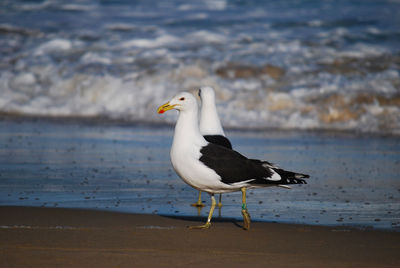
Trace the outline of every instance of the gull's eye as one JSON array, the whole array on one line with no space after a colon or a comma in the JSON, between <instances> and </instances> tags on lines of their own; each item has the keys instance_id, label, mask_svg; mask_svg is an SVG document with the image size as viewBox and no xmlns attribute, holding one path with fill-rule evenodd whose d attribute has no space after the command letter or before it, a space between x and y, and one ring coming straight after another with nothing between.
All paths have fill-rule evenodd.
<instances>
[{"instance_id":1,"label":"gull's eye","mask_svg":"<svg viewBox=\"0 0 400 268\"><path fill-rule=\"evenodd\" d=\"M186 99L183 97L182 97L178 100L183 101Z\"/></svg>"}]
</instances>

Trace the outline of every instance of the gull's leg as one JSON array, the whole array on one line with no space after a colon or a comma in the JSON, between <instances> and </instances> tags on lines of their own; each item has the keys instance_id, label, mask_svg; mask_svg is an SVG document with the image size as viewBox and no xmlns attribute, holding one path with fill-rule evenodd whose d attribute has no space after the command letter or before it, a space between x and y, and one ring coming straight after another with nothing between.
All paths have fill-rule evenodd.
<instances>
[{"instance_id":1,"label":"gull's leg","mask_svg":"<svg viewBox=\"0 0 400 268\"><path fill-rule=\"evenodd\" d=\"M198 200L196 203L191 204L191 206L198 207L202 207L206 206L202 203L201 196L201 191L199 191Z\"/></svg>"},{"instance_id":2,"label":"gull's leg","mask_svg":"<svg viewBox=\"0 0 400 268\"><path fill-rule=\"evenodd\" d=\"M212 202L210 211L208 217L207 221L204 225L198 226L191 226L188 228L193 229L208 229L211 225L211 219L216 205L216 201L214 195L215 194L211 194L211 200Z\"/></svg>"},{"instance_id":3,"label":"gull's leg","mask_svg":"<svg viewBox=\"0 0 400 268\"><path fill-rule=\"evenodd\" d=\"M222 206L222 194L220 194L219 197L218 208L221 208Z\"/></svg>"},{"instance_id":4,"label":"gull's leg","mask_svg":"<svg viewBox=\"0 0 400 268\"><path fill-rule=\"evenodd\" d=\"M218 207L218 216L221 217L221 213L222 203L222 194L220 194L219 197L219 201L217 205Z\"/></svg>"},{"instance_id":5,"label":"gull's leg","mask_svg":"<svg viewBox=\"0 0 400 268\"><path fill-rule=\"evenodd\" d=\"M246 197L246 189L244 186L242 189L241 187L242 197L242 211L241 211L243 216L244 224L243 228L246 230L249 230L250 228L250 216L247 210Z\"/></svg>"}]
</instances>

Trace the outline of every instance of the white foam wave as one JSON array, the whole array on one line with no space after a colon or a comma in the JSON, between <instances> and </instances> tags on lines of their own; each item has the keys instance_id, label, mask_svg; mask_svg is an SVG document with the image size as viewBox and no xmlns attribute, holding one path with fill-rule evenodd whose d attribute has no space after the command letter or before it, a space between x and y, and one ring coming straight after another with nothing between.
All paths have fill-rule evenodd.
<instances>
[{"instance_id":1,"label":"white foam wave","mask_svg":"<svg viewBox=\"0 0 400 268\"><path fill-rule=\"evenodd\" d=\"M200 31L193 32L187 35L188 36L184 39L189 42L194 43L207 43L222 44L227 42L227 38L224 35L204 30L200 30Z\"/></svg>"},{"instance_id":2,"label":"white foam wave","mask_svg":"<svg viewBox=\"0 0 400 268\"><path fill-rule=\"evenodd\" d=\"M174 36L170 35L166 34L168 35L162 35L153 39L133 39L128 41L122 42L121 47L126 49L129 48L135 47L142 48L154 48L158 47L165 46L178 42L179 42L179 39Z\"/></svg>"},{"instance_id":3,"label":"white foam wave","mask_svg":"<svg viewBox=\"0 0 400 268\"><path fill-rule=\"evenodd\" d=\"M225 10L227 8L227 4L228 5L226 0L206 0L205 3L208 8L212 10Z\"/></svg>"},{"instance_id":4,"label":"white foam wave","mask_svg":"<svg viewBox=\"0 0 400 268\"><path fill-rule=\"evenodd\" d=\"M16 87L18 87L23 88L28 86L32 86L35 84L36 80L35 76L31 73L23 73L18 75L13 79L12 83L16 85Z\"/></svg>"},{"instance_id":5,"label":"white foam wave","mask_svg":"<svg viewBox=\"0 0 400 268\"><path fill-rule=\"evenodd\" d=\"M19 9L24 10L30 11L33 10L33 11L43 9L48 7L54 4L54 1L50 0L46 0L40 3L25 3L19 6Z\"/></svg>"},{"instance_id":6,"label":"white foam wave","mask_svg":"<svg viewBox=\"0 0 400 268\"><path fill-rule=\"evenodd\" d=\"M131 24L125 23L113 23L105 25L105 28L109 30L118 31L132 31L137 29L137 26Z\"/></svg>"},{"instance_id":7,"label":"white foam wave","mask_svg":"<svg viewBox=\"0 0 400 268\"><path fill-rule=\"evenodd\" d=\"M196 5L190 4L182 4L178 6L178 10L183 11L188 11L196 9Z\"/></svg>"},{"instance_id":8,"label":"white foam wave","mask_svg":"<svg viewBox=\"0 0 400 268\"><path fill-rule=\"evenodd\" d=\"M70 4L64 4L60 7L64 10L71 11L90 11L95 9L97 7L94 5L76 4L73 4L69 3Z\"/></svg>"},{"instance_id":9,"label":"white foam wave","mask_svg":"<svg viewBox=\"0 0 400 268\"><path fill-rule=\"evenodd\" d=\"M313 21L309 21L308 24L310 26L315 27L319 27L323 25L323 21L319 20L311 20Z\"/></svg>"},{"instance_id":10,"label":"white foam wave","mask_svg":"<svg viewBox=\"0 0 400 268\"><path fill-rule=\"evenodd\" d=\"M384 47L370 45L362 44L358 43L344 51L336 53L336 57L340 57L359 58L363 59L361 58L380 56L388 53L387 49L383 48Z\"/></svg>"},{"instance_id":11,"label":"white foam wave","mask_svg":"<svg viewBox=\"0 0 400 268\"><path fill-rule=\"evenodd\" d=\"M108 65L112 63L112 61L110 57L106 57L93 52L89 52L84 55L83 54L82 61L85 63L95 63L106 64Z\"/></svg>"},{"instance_id":12,"label":"white foam wave","mask_svg":"<svg viewBox=\"0 0 400 268\"><path fill-rule=\"evenodd\" d=\"M70 40L62 39L54 39L42 44L35 50L34 55L39 56L56 52L61 52L70 50L72 47L72 43Z\"/></svg>"},{"instance_id":13,"label":"white foam wave","mask_svg":"<svg viewBox=\"0 0 400 268\"><path fill-rule=\"evenodd\" d=\"M40 32L37 30L35 30L27 28L20 27L13 25L5 23L0 23L0 33L8 33L26 35L30 36L29 35L33 36L36 35L40 35Z\"/></svg>"},{"instance_id":14,"label":"white foam wave","mask_svg":"<svg viewBox=\"0 0 400 268\"><path fill-rule=\"evenodd\" d=\"M261 91L262 85L259 80L235 80L228 83L199 65L193 65L144 76L130 73L121 78L112 75L96 76L85 74L76 74L67 78L56 77L58 72L51 68L37 69L32 72L15 75L8 73L2 74L0 78L3 86L9 87L0 94L0 110L4 112L16 112L26 114L61 116L104 116L151 122L174 122L176 118L175 112L158 117L155 112L157 107L179 91L193 89L206 84L217 88L218 106L223 124L227 127L271 127L309 129L315 128L383 132L396 134L400 132L400 107L394 102L387 104L372 97L364 97L363 92L347 88L341 89L336 86L328 86L316 89L300 88L287 92ZM40 82L52 78L53 83L46 88ZM399 75L389 72L393 79L400 80ZM373 82L380 85L385 76ZM394 94L392 88L384 94Z\"/></svg>"},{"instance_id":15,"label":"white foam wave","mask_svg":"<svg viewBox=\"0 0 400 268\"><path fill-rule=\"evenodd\" d=\"M195 13L197 14L192 14L190 17L190 19L204 20L210 17L209 16L207 13Z\"/></svg>"}]
</instances>

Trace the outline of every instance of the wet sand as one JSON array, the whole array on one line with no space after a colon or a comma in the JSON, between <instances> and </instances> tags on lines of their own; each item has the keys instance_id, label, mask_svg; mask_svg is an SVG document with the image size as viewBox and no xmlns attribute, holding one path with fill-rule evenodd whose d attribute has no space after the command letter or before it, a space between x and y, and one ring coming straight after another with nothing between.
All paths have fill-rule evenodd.
<instances>
[{"instance_id":1,"label":"wet sand","mask_svg":"<svg viewBox=\"0 0 400 268\"><path fill-rule=\"evenodd\" d=\"M400 243L400 233L353 229L344 227L327 227L254 222L249 231L242 230L240 221L228 219L217 219L209 230L190 230L186 226L202 224L203 218L168 217L157 215L125 214L114 212L52 208L5 207L0 207L0 267L18 267L199 267L227 265L227 267L399 267L400 263L399 247Z\"/></svg>"}]
</instances>

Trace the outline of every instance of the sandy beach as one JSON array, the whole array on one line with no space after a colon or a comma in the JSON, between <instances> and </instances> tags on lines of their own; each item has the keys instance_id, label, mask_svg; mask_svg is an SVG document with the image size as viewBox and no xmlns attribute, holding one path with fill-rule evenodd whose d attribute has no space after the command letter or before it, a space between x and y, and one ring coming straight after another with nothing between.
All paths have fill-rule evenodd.
<instances>
[{"instance_id":1,"label":"sandy beach","mask_svg":"<svg viewBox=\"0 0 400 268\"><path fill-rule=\"evenodd\" d=\"M0 207L0 267L190 267L201 267L226 265L230 267L383 267L399 267L400 263L399 249L400 241L400 233L364 230L341 227L327 227L253 222L250 232L242 230L240 221L226 219L216 220L209 230L190 230L186 226L199 224L204 220L200 218L185 218L97 211L53 208Z\"/></svg>"}]
</instances>

